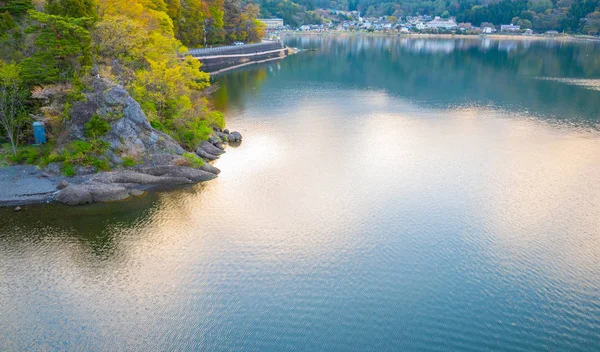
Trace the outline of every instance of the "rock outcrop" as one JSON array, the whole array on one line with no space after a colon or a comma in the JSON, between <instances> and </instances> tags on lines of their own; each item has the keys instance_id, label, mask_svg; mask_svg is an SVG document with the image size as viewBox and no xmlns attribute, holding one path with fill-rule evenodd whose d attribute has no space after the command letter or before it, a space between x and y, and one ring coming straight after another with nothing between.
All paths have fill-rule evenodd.
<instances>
[{"instance_id":1,"label":"rock outcrop","mask_svg":"<svg viewBox=\"0 0 600 352\"><path fill-rule=\"evenodd\" d=\"M56 189L54 201L70 205L120 201L143 194L149 188L164 185L182 185L211 180L217 177L221 170L206 162L199 168L190 167L196 164L179 144L168 135L153 128L146 117L141 107L122 86L113 83L108 80L98 78L93 81L93 90L86 94L84 100L74 103L71 108L71 118L66 121L63 127L64 132L58 139L58 145L66 146L76 140L87 140L86 125L97 115L110 125L107 132L95 137L104 141L109 146L106 155L112 167L119 166L116 171L96 173L97 167L75 166L76 182L61 181ZM243 139L240 133L216 128L209 140L201 142L195 153L206 161L216 160L225 153L225 143L239 143ZM61 166L56 163L52 163L43 170L46 177L59 177ZM138 166L122 170L123 157L132 158L139 162Z\"/></svg>"},{"instance_id":2,"label":"rock outcrop","mask_svg":"<svg viewBox=\"0 0 600 352\"><path fill-rule=\"evenodd\" d=\"M69 132L59 137L59 144L64 144L76 140L85 140L85 124L89 122L95 114L110 122L110 130L100 138L110 145L107 154L114 165L122 163L122 157L127 156L139 160L155 153L182 154L185 150L174 140L168 135L153 128L150 124L139 103L132 98L124 87L103 79L98 78L93 81L93 92L86 94L85 101L75 102L71 108L71 117L64 129Z\"/></svg>"},{"instance_id":3,"label":"rock outcrop","mask_svg":"<svg viewBox=\"0 0 600 352\"><path fill-rule=\"evenodd\" d=\"M68 205L79 205L100 202L112 202L125 200L133 196L138 196L144 193L142 189L147 189L153 186L190 184L198 182L211 180L216 178L218 172L213 173L205 170L192 168L185 166L163 165L157 165L159 166L139 167L132 171L118 171L101 173L91 178L87 182L77 185L71 185L59 191L55 198L56 201Z\"/></svg>"}]
</instances>

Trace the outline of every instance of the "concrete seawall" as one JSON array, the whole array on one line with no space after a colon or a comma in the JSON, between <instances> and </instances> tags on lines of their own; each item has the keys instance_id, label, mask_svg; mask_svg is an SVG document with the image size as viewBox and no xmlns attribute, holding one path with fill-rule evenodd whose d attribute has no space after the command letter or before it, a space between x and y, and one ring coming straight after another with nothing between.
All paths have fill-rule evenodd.
<instances>
[{"instance_id":1,"label":"concrete seawall","mask_svg":"<svg viewBox=\"0 0 600 352\"><path fill-rule=\"evenodd\" d=\"M288 53L288 48L284 46L281 42L268 42L264 43L234 46L226 46L213 48L193 49L187 53L203 62L202 70L209 73L214 74L230 69L239 67L251 64L284 58Z\"/></svg>"}]
</instances>

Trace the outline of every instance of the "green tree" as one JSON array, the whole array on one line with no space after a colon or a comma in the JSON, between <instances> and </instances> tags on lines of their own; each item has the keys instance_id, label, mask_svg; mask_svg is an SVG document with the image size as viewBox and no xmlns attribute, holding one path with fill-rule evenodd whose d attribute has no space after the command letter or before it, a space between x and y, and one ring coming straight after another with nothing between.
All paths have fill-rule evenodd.
<instances>
[{"instance_id":1,"label":"green tree","mask_svg":"<svg viewBox=\"0 0 600 352\"><path fill-rule=\"evenodd\" d=\"M25 81L32 84L63 82L69 81L76 74L80 75L91 67L92 61L90 32L85 28L90 26L90 18L73 18L46 14L30 10L29 14L34 23L27 31L35 36L35 45L37 50L32 56L25 59L21 64L22 74Z\"/></svg>"},{"instance_id":2,"label":"green tree","mask_svg":"<svg viewBox=\"0 0 600 352\"><path fill-rule=\"evenodd\" d=\"M95 4L94 4L93 0L46 0L45 8L46 12L50 14L75 18L86 17L95 19L97 17Z\"/></svg>"},{"instance_id":3,"label":"green tree","mask_svg":"<svg viewBox=\"0 0 600 352\"><path fill-rule=\"evenodd\" d=\"M13 153L17 154L17 149L23 128L28 119L25 109L25 104L27 97L27 91L23 88L18 65L14 64L10 64L0 61L0 129L8 140L10 142Z\"/></svg>"}]
</instances>

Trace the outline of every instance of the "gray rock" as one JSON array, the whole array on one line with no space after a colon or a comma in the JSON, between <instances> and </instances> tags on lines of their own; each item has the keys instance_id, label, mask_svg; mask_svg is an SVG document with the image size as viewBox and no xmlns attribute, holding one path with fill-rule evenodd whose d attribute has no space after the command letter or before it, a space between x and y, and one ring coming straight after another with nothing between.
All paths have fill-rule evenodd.
<instances>
[{"instance_id":1,"label":"gray rock","mask_svg":"<svg viewBox=\"0 0 600 352\"><path fill-rule=\"evenodd\" d=\"M230 134L230 131L228 129L224 129L223 132L223 133L228 134Z\"/></svg>"},{"instance_id":2,"label":"gray rock","mask_svg":"<svg viewBox=\"0 0 600 352\"><path fill-rule=\"evenodd\" d=\"M217 137L221 139L221 141L227 142L228 140L228 134L227 134L220 132L216 132Z\"/></svg>"},{"instance_id":3,"label":"gray rock","mask_svg":"<svg viewBox=\"0 0 600 352\"><path fill-rule=\"evenodd\" d=\"M199 168L202 170L213 174L216 175L220 174L221 170L214 166L206 162Z\"/></svg>"},{"instance_id":4,"label":"gray rock","mask_svg":"<svg viewBox=\"0 0 600 352\"><path fill-rule=\"evenodd\" d=\"M165 176L180 178L180 177L188 179L195 182L207 181L217 178L216 174L215 174L201 170L183 166L185 167L180 167L174 168L168 173Z\"/></svg>"},{"instance_id":5,"label":"gray rock","mask_svg":"<svg viewBox=\"0 0 600 352\"><path fill-rule=\"evenodd\" d=\"M156 176L133 171L125 171L121 172L115 172L105 173L95 179L96 182L100 182L108 184L115 183L127 183L145 185L163 185L186 184L192 183L191 180L184 177L168 176Z\"/></svg>"},{"instance_id":6,"label":"gray rock","mask_svg":"<svg viewBox=\"0 0 600 352\"><path fill-rule=\"evenodd\" d=\"M81 166L77 168L76 173L77 176L84 176L94 174L97 172L97 168L92 166Z\"/></svg>"},{"instance_id":7,"label":"gray rock","mask_svg":"<svg viewBox=\"0 0 600 352\"><path fill-rule=\"evenodd\" d=\"M172 154L161 153L157 153L152 155L148 164L152 166L172 165L178 160L183 160L184 158L178 155Z\"/></svg>"},{"instance_id":8,"label":"gray rock","mask_svg":"<svg viewBox=\"0 0 600 352\"><path fill-rule=\"evenodd\" d=\"M221 139L218 137L214 135L209 137L208 142L214 145L221 143Z\"/></svg>"},{"instance_id":9,"label":"gray rock","mask_svg":"<svg viewBox=\"0 0 600 352\"><path fill-rule=\"evenodd\" d=\"M185 166L159 165L159 166L144 167L140 167L135 170L138 172L151 175L158 176L163 176L167 175L180 177L181 176L190 179L186 174L176 170L181 169L189 169L196 170L196 169ZM202 167L199 168L199 170L215 175L217 175L221 172L219 169L208 163L204 163ZM196 181L205 181L203 180L193 180ZM197 176L191 176L195 178ZM213 179L213 177L209 179Z\"/></svg>"},{"instance_id":10,"label":"gray rock","mask_svg":"<svg viewBox=\"0 0 600 352\"><path fill-rule=\"evenodd\" d=\"M70 185L69 184L66 180L62 180L57 186L56 188L59 190L61 190L66 188Z\"/></svg>"},{"instance_id":11,"label":"gray rock","mask_svg":"<svg viewBox=\"0 0 600 352\"><path fill-rule=\"evenodd\" d=\"M75 140L85 140L85 125L95 113L110 122L110 130L101 139L110 145L108 154L112 163L117 164L121 157L125 155L141 160L146 155L157 153L180 154L184 153L184 149L168 135L152 128L139 104L129 94L123 87L103 79L94 79L93 84L93 92L86 94L86 100L74 103L71 109L71 116L64 129L70 132L60 137L58 141L59 145L65 145Z\"/></svg>"},{"instance_id":12,"label":"gray rock","mask_svg":"<svg viewBox=\"0 0 600 352\"><path fill-rule=\"evenodd\" d=\"M44 172L49 174L52 175L56 175L60 174L60 163L56 162L53 162L49 164L43 169Z\"/></svg>"},{"instance_id":13,"label":"gray rock","mask_svg":"<svg viewBox=\"0 0 600 352\"><path fill-rule=\"evenodd\" d=\"M130 189L129 191L130 195L135 197L139 197L145 194L145 192L141 190L135 189Z\"/></svg>"},{"instance_id":14,"label":"gray rock","mask_svg":"<svg viewBox=\"0 0 600 352\"><path fill-rule=\"evenodd\" d=\"M242 136L239 132L235 131L233 132L231 132L228 136L228 141L231 142L241 142L242 140Z\"/></svg>"},{"instance_id":15,"label":"gray rock","mask_svg":"<svg viewBox=\"0 0 600 352\"><path fill-rule=\"evenodd\" d=\"M71 205L80 205L92 203L93 199L88 187L84 186L79 186L75 187L69 187L60 191L56 196L55 200L60 203Z\"/></svg>"},{"instance_id":16,"label":"gray rock","mask_svg":"<svg viewBox=\"0 0 600 352\"><path fill-rule=\"evenodd\" d=\"M221 149L206 141L202 141L200 144L199 148L201 148L205 151L210 154L217 155L221 155L225 153L225 151Z\"/></svg>"},{"instance_id":17,"label":"gray rock","mask_svg":"<svg viewBox=\"0 0 600 352\"><path fill-rule=\"evenodd\" d=\"M91 183L89 184L78 185L62 189L56 196L56 201L69 205L79 205L88 204L96 202L112 202L124 200L131 196L130 190L119 185L99 183Z\"/></svg>"},{"instance_id":18,"label":"gray rock","mask_svg":"<svg viewBox=\"0 0 600 352\"><path fill-rule=\"evenodd\" d=\"M198 148L196 152L196 154L197 154L201 157L208 160L215 160L219 158L217 155L215 155L208 153L204 150L202 148Z\"/></svg>"},{"instance_id":19,"label":"gray rock","mask_svg":"<svg viewBox=\"0 0 600 352\"><path fill-rule=\"evenodd\" d=\"M134 170L136 171L145 174L156 176L162 176L170 172L174 167L173 165L157 165L155 166L143 167L139 167Z\"/></svg>"},{"instance_id":20,"label":"gray rock","mask_svg":"<svg viewBox=\"0 0 600 352\"><path fill-rule=\"evenodd\" d=\"M19 212L23 209L19 206L18 206L14 208L14 212Z\"/></svg>"},{"instance_id":21,"label":"gray rock","mask_svg":"<svg viewBox=\"0 0 600 352\"><path fill-rule=\"evenodd\" d=\"M100 184L96 185L91 185L89 189L90 189L90 193L94 202L112 202L121 201L126 199L130 197L130 190L124 187L117 185L111 185Z\"/></svg>"}]
</instances>

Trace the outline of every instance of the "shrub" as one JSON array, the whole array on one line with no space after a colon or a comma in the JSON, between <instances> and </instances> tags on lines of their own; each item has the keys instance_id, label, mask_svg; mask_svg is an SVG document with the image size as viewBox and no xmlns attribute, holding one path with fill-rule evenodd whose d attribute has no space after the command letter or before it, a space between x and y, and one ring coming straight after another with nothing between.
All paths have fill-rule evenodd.
<instances>
[{"instance_id":1,"label":"shrub","mask_svg":"<svg viewBox=\"0 0 600 352\"><path fill-rule=\"evenodd\" d=\"M92 165L99 169L103 171L110 171L110 164L108 160L104 159L95 159L94 161L93 159Z\"/></svg>"},{"instance_id":2,"label":"shrub","mask_svg":"<svg viewBox=\"0 0 600 352\"><path fill-rule=\"evenodd\" d=\"M138 163L134 158L127 156L129 157L126 157L122 158L122 161L121 166L126 167L132 167L138 164Z\"/></svg>"},{"instance_id":3,"label":"shrub","mask_svg":"<svg viewBox=\"0 0 600 352\"><path fill-rule=\"evenodd\" d=\"M110 162L104 158L103 155L109 147L109 143L96 139L89 142L79 140L73 142L63 149L60 155L63 160L63 167L68 169L73 167L73 165L95 166L95 167L104 171L110 171Z\"/></svg>"},{"instance_id":4,"label":"shrub","mask_svg":"<svg viewBox=\"0 0 600 352\"><path fill-rule=\"evenodd\" d=\"M93 138L97 138L105 135L110 129L110 124L100 116L96 114L94 114L88 123L85 124L85 133L87 137Z\"/></svg>"},{"instance_id":5,"label":"shrub","mask_svg":"<svg viewBox=\"0 0 600 352\"><path fill-rule=\"evenodd\" d=\"M175 130L175 139L179 141L185 148L189 149L193 149L197 147L202 140L207 140L212 132L212 129L207 121L199 118L197 118L179 126Z\"/></svg>"},{"instance_id":6,"label":"shrub","mask_svg":"<svg viewBox=\"0 0 600 352\"><path fill-rule=\"evenodd\" d=\"M50 152L52 153L43 156L40 163L42 166L46 166L50 164L50 163L63 161L64 159L64 157L60 154L56 152Z\"/></svg>"},{"instance_id":7,"label":"shrub","mask_svg":"<svg viewBox=\"0 0 600 352\"><path fill-rule=\"evenodd\" d=\"M196 154L187 152L181 155L189 162L190 166L191 167L195 168L199 168L203 166L204 164L204 160L197 155Z\"/></svg>"},{"instance_id":8,"label":"shrub","mask_svg":"<svg viewBox=\"0 0 600 352\"><path fill-rule=\"evenodd\" d=\"M9 159L14 163L20 163L35 164L41 157L41 152L39 148L31 146L21 147L17 150L17 153L9 156Z\"/></svg>"}]
</instances>

